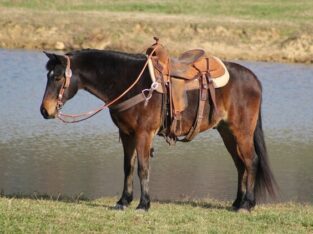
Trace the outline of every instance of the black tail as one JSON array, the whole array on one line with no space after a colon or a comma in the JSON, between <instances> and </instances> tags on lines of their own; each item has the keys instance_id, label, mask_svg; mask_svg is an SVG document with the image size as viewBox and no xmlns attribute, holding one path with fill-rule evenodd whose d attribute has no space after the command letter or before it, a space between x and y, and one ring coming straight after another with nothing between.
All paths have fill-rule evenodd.
<instances>
[{"instance_id":1,"label":"black tail","mask_svg":"<svg viewBox=\"0 0 313 234\"><path fill-rule=\"evenodd\" d=\"M263 131L262 126L261 111L260 111L258 120L256 128L254 134L254 144L256 153L258 156L258 162L256 178L255 185L255 195L260 198L262 197L262 198L266 197L267 193L273 198L275 198L278 187L273 174L272 172L269 164L267 151L265 143Z\"/></svg>"}]
</instances>

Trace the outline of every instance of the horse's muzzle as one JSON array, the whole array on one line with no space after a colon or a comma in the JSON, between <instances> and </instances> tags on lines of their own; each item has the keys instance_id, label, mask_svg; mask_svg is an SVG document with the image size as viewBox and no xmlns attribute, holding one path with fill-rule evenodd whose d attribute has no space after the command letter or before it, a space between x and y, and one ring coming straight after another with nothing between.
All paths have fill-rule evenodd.
<instances>
[{"instance_id":1,"label":"horse's muzzle","mask_svg":"<svg viewBox=\"0 0 313 234\"><path fill-rule=\"evenodd\" d=\"M42 115L45 119L51 119L55 118L55 112L54 112L50 114L49 113L46 109L46 108L41 105L40 110L40 111Z\"/></svg>"}]
</instances>

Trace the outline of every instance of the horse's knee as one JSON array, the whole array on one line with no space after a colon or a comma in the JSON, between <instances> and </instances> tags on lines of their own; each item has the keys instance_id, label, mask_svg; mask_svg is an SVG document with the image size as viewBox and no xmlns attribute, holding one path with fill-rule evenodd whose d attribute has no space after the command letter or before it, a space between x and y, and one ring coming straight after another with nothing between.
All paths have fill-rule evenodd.
<instances>
[{"instance_id":1,"label":"horse's knee","mask_svg":"<svg viewBox=\"0 0 313 234\"><path fill-rule=\"evenodd\" d=\"M144 179L148 178L149 174L149 166L147 165L138 165L138 169L137 172L140 179Z\"/></svg>"}]
</instances>

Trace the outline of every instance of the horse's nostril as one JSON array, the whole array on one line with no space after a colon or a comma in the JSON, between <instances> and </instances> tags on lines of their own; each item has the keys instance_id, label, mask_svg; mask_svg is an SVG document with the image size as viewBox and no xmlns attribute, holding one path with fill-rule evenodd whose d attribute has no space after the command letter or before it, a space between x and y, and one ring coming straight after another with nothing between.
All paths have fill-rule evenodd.
<instances>
[{"instance_id":1,"label":"horse's nostril","mask_svg":"<svg viewBox=\"0 0 313 234\"><path fill-rule=\"evenodd\" d=\"M41 107L40 110L42 115L46 120L49 116L49 115L47 111L44 107Z\"/></svg>"}]
</instances>

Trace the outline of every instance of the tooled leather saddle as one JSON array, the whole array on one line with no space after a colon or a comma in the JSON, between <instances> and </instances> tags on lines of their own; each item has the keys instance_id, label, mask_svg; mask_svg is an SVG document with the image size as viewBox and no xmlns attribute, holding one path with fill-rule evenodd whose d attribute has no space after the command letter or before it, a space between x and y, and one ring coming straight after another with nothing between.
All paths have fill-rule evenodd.
<instances>
[{"instance_id":1,"label":"tooled leather saddle","mask_svg":"<svg viewBox=\"0 0 313 234\"><path fill-rule=\"evenodd\" d=\"M155 50L149 62L149 70L152 81L161 84L157 86L156 91L160 93L166 94L167 98L163 106L169 106L166 111L168 116L164 118L170 119L168 126L162 126L166 129L165 133L167 142L172 143L176 142L177 137L180 133L181 129L182 112L186 109L188 104L187 95L187 90L199 90L199 99L197 115L193 125L186 136L182 141L191 141L200 131L200 126L203 115L205 104L210 96L215 111L218 115L218 108L216 104L215 89L226 85L229 79L229 74L225 66L220 59L212 56L207 56L204 50L200 49L188 50L176 58L170 58L165 47L159 43L159 38L154 38L156 42L146 50L146 54L151 54L152 51Z\"/></svg>"}]
</instances>

